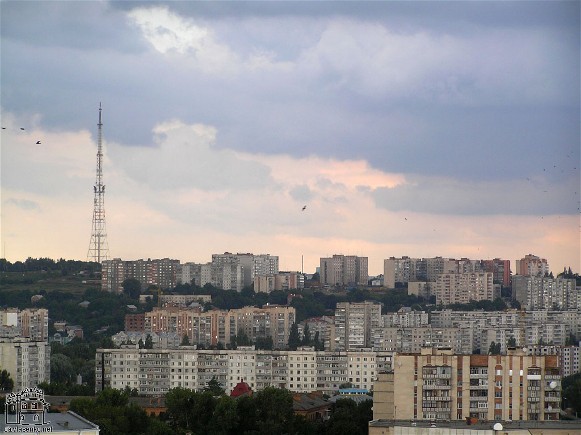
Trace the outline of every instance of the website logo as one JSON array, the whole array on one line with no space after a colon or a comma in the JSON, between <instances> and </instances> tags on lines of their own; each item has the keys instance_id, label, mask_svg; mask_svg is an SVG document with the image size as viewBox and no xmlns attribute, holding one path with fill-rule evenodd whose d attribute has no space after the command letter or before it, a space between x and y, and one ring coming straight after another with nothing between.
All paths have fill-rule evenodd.
<instances>
[{"instance_id":1,"label":"website logo","mask_svg":"<svg viewBox=\"0 0 581 435\"><path fill-rule=\"evenodd\" d=\"M44 391L38 388L26 388L19 392L10 393L6 396L5 409L5 432L52 432L52 427L46 419L46 413L49 408L49 404L44 398Z\"/></svg>"}]
</instances>

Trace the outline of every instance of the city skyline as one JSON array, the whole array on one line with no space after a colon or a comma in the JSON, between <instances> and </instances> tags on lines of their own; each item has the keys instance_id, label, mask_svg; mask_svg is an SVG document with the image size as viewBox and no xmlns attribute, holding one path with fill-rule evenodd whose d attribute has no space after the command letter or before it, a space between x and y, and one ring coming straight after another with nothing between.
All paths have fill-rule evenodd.
<instances>
[{"instance_id":1,"label":"city skyline","mask_svg":"<svg viewBox=\"0 0 581 435\"><path fill-rule=\"evenodd\" d=\"M280 270L314 272L321 258L339 254L369 257L369 275L383 274L383 260L393 256L487 259L500 258L514 262L530 253L546 259L555 274L567 267L580 272L580 81L579 2L322 2L318 3L186 2L4 2L0 3L2 51L1 78L1 222L2 256L13 262L31 257L85 259L91 233L99 102L103 108L103 183L107 188L105 207L110 259L174 258L184 262L206 263L217 252L247 252L280 256Z\"/></svg>"}]
</instances>

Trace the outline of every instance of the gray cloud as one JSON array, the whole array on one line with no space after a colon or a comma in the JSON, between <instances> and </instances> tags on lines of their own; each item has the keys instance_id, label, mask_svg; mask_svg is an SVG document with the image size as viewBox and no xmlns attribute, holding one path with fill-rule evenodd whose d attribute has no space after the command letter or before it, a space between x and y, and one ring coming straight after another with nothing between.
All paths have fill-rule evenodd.
<instances>
[{"instance_id":1,"label":"gray cloud","mask_svg":"<svg viewBox=\"0 0 581 435\"><path fill-rule=\"evenodd\" d=\"M572 176L565 182L566 189L560 184L552 183L547 179L525 180L506 182L499 181L479 183L461 182L450 179L436 179L421 177L409 179L407 183L393 188L379 188L371 193L377 206L392 211L406 211L431 214L456 215L533 215L563 215L579 213L579 189L573 190L580 185L578 176Z\"/></svg>"},{"instance_id":2,"label":"gray cloud","mask_svg":"<svg viewBox=\"0 0 581 435\"><path fill-rule=\"evenodd\" d=\"M2 6L2 107L18 115L41 114L42 127L50 131L88 129L94 136L98 101L103 101L105 139L130 148L136 162L147 158L134 155L156 145L152 127L169 119L215 126L219 133L213 145L217 150L231 150L302 157L313 155L338 159L363 159L383 171L454 178L468 184L482 180L512 180L541 175L543 166L568 153L579 162L579 4L575 2L447 2L403 4L390 2L272 2L268 3L220 2L5 2ZM232 55L223 71L208 73L193 54L157 53L125 14L139 6L147 7L163 5L189 23L209 28L213 42L229 49ZM127 163L127 169L135 179L160 185L195 183L205 186L229 184L227 177L198 170L199 178L182 168L180 179L149 173ZM251 185L258 185L265 170L234 161L226 170L261 174ZM263 55L267 65L252 67L259 53ZM175 163L165 162L168 171L175 170Z\"/></svg>"}]
</instances>

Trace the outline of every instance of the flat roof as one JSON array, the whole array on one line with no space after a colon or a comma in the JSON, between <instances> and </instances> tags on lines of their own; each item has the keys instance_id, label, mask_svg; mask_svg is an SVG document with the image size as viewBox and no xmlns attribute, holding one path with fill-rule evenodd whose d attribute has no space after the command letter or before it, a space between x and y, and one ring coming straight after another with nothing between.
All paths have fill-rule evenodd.
<instances>
[{"instance_id":1,"label":"flat roof","mask_svg":"<svg viewBox=\"0 0 581 435\"><path fill-rule=\"evenodd\" d=\"M581 419L571 420L558 420L536 421L532 420L506 421L490 421L480 420L469 425L465 420L452 420L448 421L428 420L386 420L380 419L370 421L368 426L373 427L433 427L448 428L474 430L491 430L496 423L501 423L504 430L508 431L512 430L551 429L581 429Z\"/></svg>"},{"instance_id":2,"label":"flat roof","mask_svg":"<svg viewBox=\"0 0 581 435\"><path fill-rule=\"evenodd\" d=\"M47 422L43 427L51 427L53 431L58 432L69 431L78 433L79 430L99 430L100 427L79 415L71 411L64 413L45 413L45 421ZM5 428L14 427L18 425L10 425L6 424L6 419L4 413L0 418L0 433L6 432Z\"/></svg>"}]
</instances>

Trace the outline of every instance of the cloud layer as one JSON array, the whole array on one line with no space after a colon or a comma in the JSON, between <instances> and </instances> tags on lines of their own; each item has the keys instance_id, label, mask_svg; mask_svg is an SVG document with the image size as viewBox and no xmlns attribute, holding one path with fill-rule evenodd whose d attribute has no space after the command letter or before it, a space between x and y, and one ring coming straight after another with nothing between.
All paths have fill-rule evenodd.
<instances>
[{"instance_id":1,"label":"cloud layer","mask_svg":"<svg viewBox=\"0 0 581 435\"><path fill-rule=\"evenodd\" d=\"M556 266L579 266L580 104L579 4L575 2L461 3L452 8L446 3L408 5L390 2L348 3L254 3L146 2L3 2L2 7L2 234L7 257L44 256L84 258L89 237L95 165L97 106L103 101L107 222L111 251L123 258L166 256L205 262L212 253L224 251L261 251L280 255L290 269L298 268L303 254L312 270L321 256L344 252L369 256L375 274L381 272L381 260L392 255L434 255L517 258L530 252L547 257Z\"/></svg>"}]
</instances>

